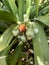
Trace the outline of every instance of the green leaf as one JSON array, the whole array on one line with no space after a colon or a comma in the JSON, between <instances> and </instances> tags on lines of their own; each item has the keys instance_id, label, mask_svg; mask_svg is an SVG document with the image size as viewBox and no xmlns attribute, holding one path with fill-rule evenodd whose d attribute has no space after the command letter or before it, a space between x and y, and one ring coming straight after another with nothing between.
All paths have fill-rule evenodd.
<instances>
[{"instance_id":1,"label":"green leaf","mask_svg":"<svg viewBox=\"0 0 49 65\"><path fill-rule=\"evenodd\" d=\"M22 1L18 0L18 9L20 21L24 20L23 19L24 9L24 2L25 4L24 0L20 0Z\"/></svg>"},{"instance_id":2,"label":"green leaf","mask_svg":"<svg viewBox=\"0 0 49 65\"><path fill-rule=\"evenodd\" d=\"M16 15L17 20L19 20L18 14L18 10L16 4L15 5L15 0L2 0L5 5L5 7L6 5L8 9L15 17Z\"/></svg>"},{"instance_id":3,"label":"green leaf","mask_svg":"<svg viewBox=\"0 0 49 65\"><path fill-rule=\"evenodd\" d=\"M26 0L26 13L29 17L31 10L30 12L31 6L31 0Z\"/></svg>"},{"instance_id":4,"label":"green leaf","mask_svg":"<svg viewBox=\"0 0 49 65\"><path fill-rule=\"evenodd\" d=\"M39 12L39 16L41 14L46 15L44 14L49 13L49 5L47 6L40 11Z\"/></svg>"},{"instance_id":5,"label":"green leaf","mask_svg":"<svg viewBox=\"0 0 49 65\"><path fill-rule=\"evenodd\" d=\"M35 15L38 16L39 6L40 0L34 0L36 9L36 11Z\"/></svg>"},{"instance_id":6,"label":"green leaf","mask_svg":"<svg viewBox=\"0 0 49 65\"><path fill-rule=\"evenodd\" d=\"M15 0L2 0L3 2L7 7L9 11L15 15L16 15L17 9L15 2Z\"/></svg>"},{"instance_id":7,"label":"green leaf","mask_svg":"<svg viewBox=\"0 0 49 65\"><path fill-rule=\"evenodd\" d=\"M16 48L14 52L15 53L13 53L9 56L7 60L8 60L8 64L11 65L16 65L17 62L19 57L20 57L20 52L21 54L23 44L22 41L21 41Z\"/></svg>"},{"instance_id":8,"label":"green leaf","mask_svg":"<svg viewBox=\"0 0 49 65\"><path fill-rule=\"evenodd\" d=\"M24 65L24 63L20 61L17 65Z\"/></svg>"},{"instance_id":9,"label":"green leaf","mask_svg":"<svg viewBox=\"0 0 49 65\"><path fill-rule=\"evenodd\" d=\"M14 26L13 24L11 27L10 27L1 35L0 40L0 51L4 50L9 44L13 37L12 30Z\"/></svg>"},{"instance_id":10,"label":"green leaf","mask_svg":"<svg viewBox=\"0 0 49 65\"><path fill-rule=\"evenodd\" d=\"M6 56L1 56L0 59L0 65L7 65L6 58Z\"/></svg>"},{"instance_id":11,"label":"green leaf","mask_svg":"<svg viewBox=\"0 0 49 65\"><path fill-rule=\"evenodd\" d=\"M47 40L45 33L41 25L37 23L33 22L33 26L35 34L35 36L33 40L34 53L35 59L35 65L45 65L49 65L49 55L48 51L49 51ZM47 61L47 64L46 63Z\"/></svg>"},{"instance_id":12,"label":"green leaf","mask_svg":"<svg viewBox=\"0 0 49 65\"><path fill-rule=\"evenodd\" d=\"M43 16L39 16L36 18L34 18L34 19L39 21L43 23L49 27L49 14Z\"/></svg>"},{"instance_id":13,"label":"green leaf","mask_svg":"<svg viewBox=\"0 0 49 65\"><path fill-rule=\"evenodd\" d=\"M0 10L0 20L6 21L9 22L16 22L16 17L9 13L4 11Z\"/></svg>"},{"instance_id":14,"label":"green leaf","mask_svg":"<svg viewBox=\"0 0 49 65\"><path fill-rule=\"evenodd\" d=\"M4 50L0 52L0 56L8 55L8 53L9 53L11 48L16 42L16 37L11 43L11 44L7 46Z\"/></svg>"},{"instance_id":15,"label":"green leaf","mask_svg":"<svg viewBox=\"0 0 49 65\"><path fill-rule=\"evenodd\" d=\"M34 14L35 10L36 10L34 4L32 7L31 5L30 15Z\"/></svg>"},{"instance_id":16,"label":"green leaf","mask_svg":"<svg viewBox=\"0 0 49 65\"><path fill-rule=\"evenodd\" d=\"M3 4L0 0L0 10L2 8Z\"/></svg>"}]
</instances>

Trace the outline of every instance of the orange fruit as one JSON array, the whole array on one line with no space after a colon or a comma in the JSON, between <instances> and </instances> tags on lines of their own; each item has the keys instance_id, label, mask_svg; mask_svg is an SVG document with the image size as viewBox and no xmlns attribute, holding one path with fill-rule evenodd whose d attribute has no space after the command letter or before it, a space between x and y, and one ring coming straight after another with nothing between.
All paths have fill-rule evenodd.
<instances>
[{"instance_id":1,"label":"orange fruit","mask_svg":"<svg viewBox=\"0 0 49 65\"><path fill-rule=\"evenodd\" d=\"M24 32L26 29L26 25L24 24L20 24L19 27L20 32Z\"/></svg>"}]
</instances>

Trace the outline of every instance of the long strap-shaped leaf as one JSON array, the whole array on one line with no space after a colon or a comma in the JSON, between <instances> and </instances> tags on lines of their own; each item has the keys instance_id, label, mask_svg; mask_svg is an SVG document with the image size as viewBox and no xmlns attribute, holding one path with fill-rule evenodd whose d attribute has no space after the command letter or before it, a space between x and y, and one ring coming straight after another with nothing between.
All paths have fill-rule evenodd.
<instances>
[{"instance_id":1,"label":"long strap-shaped leaf","mask_svg":"<svg viewBox=\"0 0 49 65\"><path fill-rule=\"evenodd\" d=\"M43 23L49 27L49 14L42 16L38 16L38 17L34 19L37 20Z\"/></svg>"},{"instance_id":2,"label":"long strap-shaped leaf","mask_svg":"<svg viewBox=\"0 0 49 65\"><path fill-rule=\"evenodd\" d=\"M4 50L9 44L13 37L12 32L12 28L13 30L14 25L13 25L10 27L1 35L0 40L0 51Z\"/></svg>"},{"instance_id":3,"label":"long strap-shaped leaf","mask_svg":"<svg viewBox=\"0 0 49 65\"><path fill-rule=\"evenodd\" d=\"M26 13L29 17L31 10L30 12L31 6L31 0L26 0Z\"/></svg>"},{"instance_id":4,"label":"long strap-shaped leaf","mask_svg":"<svg viewBox=\"0 0 49 65\"><path fill-rule=\"evenodd\" d=\"M9 65L7 63L7 59L5 59L9 56L7 56L13 44L15 44L16 40L15 38L12 43L9 45L7 46L9 47L5 48L1 53L0 51L0 65L4 65L2 64L7 65Z\"/></svg>"},{"instance_id":5,"label":"long strap-shaped leaf","mask_svg":"<svg viewBox=\"0 0 49 65\"><path fill-rule=\"evenodd\" d=\"M44 14L48 13L49 9L49 5L40 10L39 14Z\"/></svg>"},{"instance_id":6,"label":"long strap-shaped leaf","mask_svg":"<svg viewBox=\"0 0 49 65\"><path fill-rule=\"evenodd\" d=\"M23 19L24 9L24 0L18 0L18 9L20 21L24 20Z\"/></svg>"},{"instance_id":7,"label":"long strap-shaped leaf","mask_svg":"<svg viewBox=\"0 0 49 65\"><path fill-rule=\"evenodd\" d=\"M37 23L33 22L33 26L35 34L35 36L33 40L33 44L35 57L35 65L49 65L49 51L48 53L49 49L48 51L48 45L45 33L44 32L42 27L40 27L42 26Z\"/></svg>"},{"instance_id":8,"label":"long strap-shaped leaf","mask_svg":"<svg viewBox=\"0 0 49 65\"><path fill-rule=\"evenodd\" d=\"M35 2L36 11L35 15L38 16L39 6L39 4L40 0L34 0Z\"/></svg>"},{"instance_id":9,"label":"long strap-shaped leaf","mask_svg":"<svg viewBox=\"0 0 49 65\"><path fill-rule=\"evenodd\" d=\"M0 56L8 55L8 53L9 53L12 46L16 43L16 39L14 39L11 44L7 46L4 50L0 52Z\"/></svg>"},{"instance_id":10,"label":"long strap-shaped leaf","mask_svg":"<svg viewBox=\"0 0 49 65\"><path fill-rule=\"evenodd\" d=\"M12 15L15 15L17 18L18 20L19 18L18 19L17 7L15 3L15 0L2 0L7 7L10 12L14 14Z\"/></svg>"},{"instance_id":11,"label":"long strap-shaped leaf","mask_svg":"<svg viewBox=\"0 0 49 65\"><path fill-rule=\"evenodd\" d=\"M16 17L9 13L4 11L0 10L0 20L2 20L8 22L16 22Z\"/></svg>"},{"instance_id":12,"label":"long strap-shaped leaf","mask_svg":"<svg viewBox=\"0 0 49 65\"><path fill-rule=\"evenodd\" d=\"M15 15L17 11L17 6L16 8L15 0L2 0L7 7L9 11Z\"/></svg>"},{"instance_id":13,"label":"long strap-shaped leaf","mask_svg":"<svg viewBox=\"0 0 49 65\"><path fill-rule=\"evenodd\" d=\"M16 65L17 61L20 56L20 52L21 54L23 44L21 40L20 42L16 48L13 54L10 55L7 60L8 60L8 64L11 65Z\"/></svg>"},{"instance_id":14,"label":"long strap-shaped leaf","mask_svg":"<svg viewBox=\"0 0 49 65\"><path fill-rule=\"evenodd\" d=\"M0 65L7 65L6 58L6 56L1 56L0 59Z\"/></svg>"}]
</instances>

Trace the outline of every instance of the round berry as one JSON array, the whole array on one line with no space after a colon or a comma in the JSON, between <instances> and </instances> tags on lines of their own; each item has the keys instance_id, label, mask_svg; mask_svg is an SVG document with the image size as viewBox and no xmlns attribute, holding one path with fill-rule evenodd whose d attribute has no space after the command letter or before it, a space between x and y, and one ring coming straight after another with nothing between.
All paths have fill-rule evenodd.
<instances>
[{"instance_id":1,"label":"round berry","mask_svg":"<svg viewBox=\"0 0 49 65\"><path fill-rule=\"evenodd\" d=\"M19 27L20 32L24 32L26 29L26 25L24 24L20 24Z\"/></svg>"}]
</instances>

